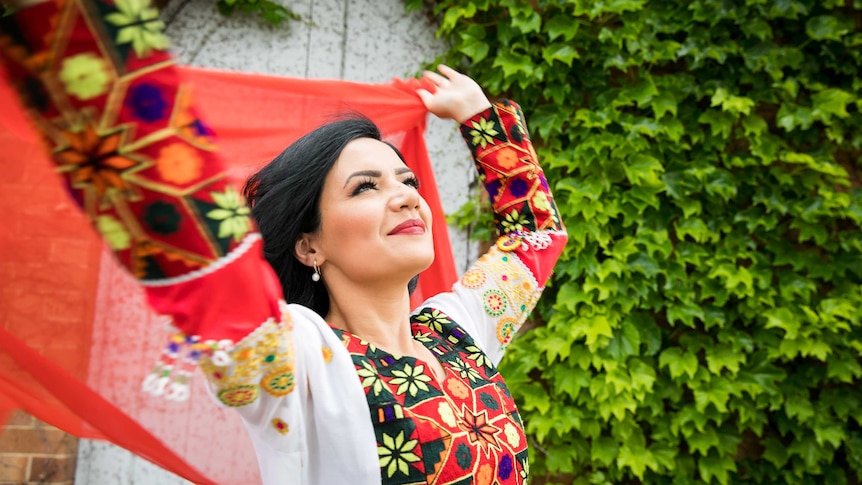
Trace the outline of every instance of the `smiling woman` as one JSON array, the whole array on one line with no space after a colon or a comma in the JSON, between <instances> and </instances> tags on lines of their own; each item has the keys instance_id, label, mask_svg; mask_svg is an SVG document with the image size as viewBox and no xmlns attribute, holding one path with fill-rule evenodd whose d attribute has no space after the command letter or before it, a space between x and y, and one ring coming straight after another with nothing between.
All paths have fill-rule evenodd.
<instances>
[{"instance_id":1,"label":"smiling woman","mask_svg":"<svg viewBox=\"0 0 862 485\"><path fill-rule=\"evenodd\" d=\"M180 331L146 384L147 391L173 399L186 397L190 369L172 367L179 354L200 365L217 400L241 414L257 452L263 481L268 484L318 484L525 483L529 471L527 443L519 413L496 366L514 334L534 307L567 238L517 104L506 101L492 105L475 81L447 67L423 75L431 88L416 92L433 115L458 121L494 210L500 239L452 288L411 310L408 283L434 260L430 211L417 190L419 183L396 149L381 140L380 130L365 118L349 118L327 124L305 135L247 181L243 196L226 182L223 168L158 37L143 35L159 26L145 3L95 2L47 4L21 13L15 35L5 38L4 65L29 93L46 93L42 99L22 96L77 199L125 266L140 279L155 310L172 317ZM41 69L41 59L76 59L73 71ZM142 18L133 35L124 21ZM52 25L70 26L57 34ZM61 83L64 71L75 75Z\"/></svg>"}]
</instances>

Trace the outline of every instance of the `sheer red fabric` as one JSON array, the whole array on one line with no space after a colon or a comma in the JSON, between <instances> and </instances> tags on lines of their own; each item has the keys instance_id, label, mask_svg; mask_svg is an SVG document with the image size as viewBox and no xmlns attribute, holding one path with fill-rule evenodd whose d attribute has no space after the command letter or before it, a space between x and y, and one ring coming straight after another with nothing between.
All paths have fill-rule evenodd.
<instances>
[{"instance_id":1,"label":"sheer red fabric","mask_svg":"<svg viewBox=\"0 0 862 485\"><path fill-rule=\"evenodd\" d=\"M109 440L195 483L254 483L259 481L252 449L237 416L216 406L203 389L203 377L197 375L191 398L183 403L168 402L139 392L140 383L158 356L169 332L146 306L143 294L131 277L115 264L73 202L69 201L6 81L0 79L0 141L5 149L0 150L0 205L6 230L0 233L0 302L0 424L11 409L21 408L40 419L82 437ZM337 81L305 80L187 68L183 70L195 85L196 104L217 136L232 179L240 185L249 173L273 158L291 142L314 127L341 114L359 112L371 118L380 126L387 140L398 146L423 183L421 191L434 213L436 260L421 276L414 303L450 287L456 277L446 226L423 138L427 112L415 92L418 80L371 85Z\"/></svg>"}]
</instances>

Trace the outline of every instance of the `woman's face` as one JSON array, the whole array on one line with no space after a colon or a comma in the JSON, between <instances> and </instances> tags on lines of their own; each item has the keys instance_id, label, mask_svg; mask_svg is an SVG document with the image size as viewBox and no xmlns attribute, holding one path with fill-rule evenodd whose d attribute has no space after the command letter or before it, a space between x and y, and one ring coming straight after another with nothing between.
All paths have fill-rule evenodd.
<instances>
[{"instance_id":1,"label":"woman's face","mask_svg":"<svg viewBox=\"0 0 862 485\"><path fill-rule=\"evenodd\" d=\"M336 272L356 283L372 283L378 280L396 281L400 278L408 279L425 269L434 261L431 212L427 204L418 192L418 182L413 173L387 144L370 138L359 138L348 143L326 177L320 202L321 226L314 236L316 250L323 259L321 270L325 280L331 280Z\"/></svg>"}]
</instances>

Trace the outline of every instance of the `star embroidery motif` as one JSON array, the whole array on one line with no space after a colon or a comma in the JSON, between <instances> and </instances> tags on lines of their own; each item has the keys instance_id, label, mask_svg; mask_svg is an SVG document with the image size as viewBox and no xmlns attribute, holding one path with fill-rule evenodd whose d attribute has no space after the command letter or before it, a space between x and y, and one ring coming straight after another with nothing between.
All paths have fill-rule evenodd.
<instances>
[{"instance_id":1,"label":"star embroidery motif","mask_svg":"<svg viewBox=\"0 0 862 485\"><path fill-rule=\"evenodd\" d=\"M470 444L475 445L477 444L488 453L490 447L501 449L494 435L501 430L488 422L487 410L483 410L477 414L473 413L465 407L463 409L463 417L462 421L459 425L467 434Z\"/></svg>"},{"instance_id":2,"label":"star embroidery motif","mask_svg":"<svg viewBox=\"0 0 862 485\"><path fill-rule=\"evenodd\" d=\"M107 192L111 189L130 194L131 188L122 177L123 173L139 165L138 161L128 158L119 151L125 133L123 129L100 134L91 123L85 123L79 131L63 130L62 135L66 142L66 147L56 149L54 155L60 166L60 172L70 172L70 180L76 188L92 187L99 199L103 199Z\"/></svg>"}]
</instances>

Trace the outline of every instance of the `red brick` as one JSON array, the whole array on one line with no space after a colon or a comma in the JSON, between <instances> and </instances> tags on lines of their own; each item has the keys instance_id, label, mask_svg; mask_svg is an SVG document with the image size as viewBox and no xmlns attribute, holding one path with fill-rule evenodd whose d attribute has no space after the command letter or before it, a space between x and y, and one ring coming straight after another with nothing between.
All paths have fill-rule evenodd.
<instances>
[{"instance_id":1,"label":"red brick","mask_svg":"<svg viewBox=\"0 0 862 485\"><path fill-rule=\"evenodd\" d=\"M6 426L27 427L33 427L36 421L32 416L25 412L20 410L15 410L10 416L6 423Z\"/></svg>"},{"instance_id":2,"label":"red brick","mask_svg":"<svg viewBox=\"0 0 862 485\"><path fill-rule=\"evenodd\" d=\"M29 458L26 456L13 456L0 454L0 483L24 483L27 479L27 467Z\"/></svg>"},{"instance_id":3,"label":"red brick","mask_svg":"<svg viewBox=\"0 0 862 485\"><path fill-rule=\"evenodd\" d=\"M23 429L6 428L0 436L0 453L33 453L56 454L70 454L77 445L76 439L59 430L43 428Z\"/></svg>"},{"instance_id":4,"label":"red brick","mask_svg":"<svg viewBox=\"0 0 862 485\"><path fill-rule=\"evenodd\" d=\"M55 482L73 480L75 471L76 459L73 455L72 457L33 457L31 463L29 480L41 483L46 482Z\"/></svg>"}]
</instances>

